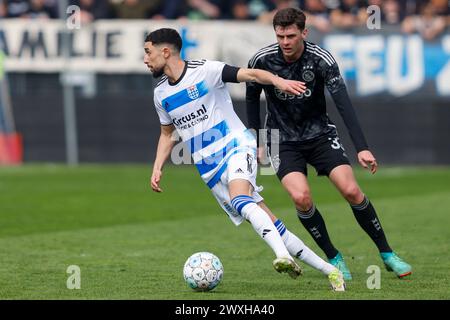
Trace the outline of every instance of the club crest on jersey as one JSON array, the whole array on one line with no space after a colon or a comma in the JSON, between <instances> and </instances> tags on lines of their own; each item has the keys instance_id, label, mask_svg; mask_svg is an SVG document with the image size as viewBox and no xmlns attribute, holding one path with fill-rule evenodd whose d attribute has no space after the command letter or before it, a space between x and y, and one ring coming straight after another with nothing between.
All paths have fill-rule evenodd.
<instances>
[{"instance_id":1,"label":"club crest on jersey","mask_svg":"<svg viewBox=\"0 0 450 320\"><path fill-rule=\"evenodd\" d=\"M188 96L193 100L197 99L199 96L199 92L196 85L192 85L194 86L191 86L186 89L187 91Z\"/></svg>"},{"instance_id":2,"label":"club crest on jersey","mask_svg":"<svg viewBox=\"0 0 450 320\"><path fill-rule=\"evenodd\" d=\"M309 70L305 70L302 74L303 81L304 79L306 82L310 82L310 81L314 80L315 76L313 71Z\"/></svg>"}]
</instances>

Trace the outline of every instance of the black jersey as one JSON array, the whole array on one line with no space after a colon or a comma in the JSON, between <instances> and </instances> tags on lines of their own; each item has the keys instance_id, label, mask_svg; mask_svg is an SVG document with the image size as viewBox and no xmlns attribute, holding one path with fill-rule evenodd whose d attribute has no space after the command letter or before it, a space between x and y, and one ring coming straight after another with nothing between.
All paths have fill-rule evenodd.
<instances>
[{"instance_id":1,"label":"black jersey","mask_svg":"<svg viewBox=\"0 0 450 320\"><path fill-rule=\"evenodd\" d=\"M307 87L306 92L297 96L284 93L271 85L262 85L255 82L247 83L246 99L247 105L247 114L250 128L261 129L260 110L260 93L264 89L267 102L267 110L266 127L270 133L270 129L279 129L280 143L287 142L307 142L328 134L337 134L336 127L329 118L327 114L324 88L326 87L330 93L342 118L348 129L353 142L357 151L369 149L350 101L343 78L341 76L337 63L329 52L310 42L304 41L304 51L299 59L292 63L286 62L278 44L273 44L258 51L249 62L249 68L262 69L269 71L283 78L305 82Z\"/></svg>"}]
</instances>

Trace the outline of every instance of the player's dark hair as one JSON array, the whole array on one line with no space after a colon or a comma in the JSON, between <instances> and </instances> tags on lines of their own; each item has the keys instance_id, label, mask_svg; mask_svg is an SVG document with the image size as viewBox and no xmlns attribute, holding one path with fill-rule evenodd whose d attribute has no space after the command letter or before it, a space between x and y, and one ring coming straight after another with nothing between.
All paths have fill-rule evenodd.
<instances>
[{"instance_id":1,"label":"player's dark hair","mask_svg":"<svg viewBox=\"0 0 450 320\"><path fill-rule=\"evenodd\" d=\"M182 47L182 40L179 34L175 29L167 28L162 28L154 31L148 34L145 40L145 42L152 42L153 45L163 44L167 44L172 45L179 53Z\"/></svg>"},{"instance_id":2,"label":"player's dark hair","mask_svg":"<svg viewBox=\"0 0 450 320\"><path fill-rule=\"evenodd\" d=\"M301 31L305 29L306 16L300 9L294 8L285 8L285 9L278 10L273 19L273 26L274 30L277 26L286 27L295 24Z\"/></svg>"}]
</instances>

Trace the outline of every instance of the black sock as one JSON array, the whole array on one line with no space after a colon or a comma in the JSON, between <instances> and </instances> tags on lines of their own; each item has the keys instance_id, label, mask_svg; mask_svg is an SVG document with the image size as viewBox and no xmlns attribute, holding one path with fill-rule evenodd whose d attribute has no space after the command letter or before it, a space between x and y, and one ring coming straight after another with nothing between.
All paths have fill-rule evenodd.
<instances>
[{"instance_id":1,"label":"black sock","mask_svg":"<svg viewBox=\"0 0 450 320\"><path fill-rule=\"evenodd\" d=\"M392 250L388 244L387 240L378 218L375 210L370 201L365 197L364 198L363 202L358 205L351 205L352 210L356 219L361 227L370 237L374 242L378 248L380 252L392 252Z\"/></svg>"},{"instance_id":2,"label":"black sock","mask_svg":"<svg viewBox=\"0 0 450 320\"><path fill-rule=\"evenodd\" d=\"M297 214L300 221L307 230L311 235L317 244L324 252L329 259L333 258L338 254L338 250L332 244L327 231L325 223L320 213L317 209L314 204L307 212L297 209Z\"/></svg>"}]
</instances>

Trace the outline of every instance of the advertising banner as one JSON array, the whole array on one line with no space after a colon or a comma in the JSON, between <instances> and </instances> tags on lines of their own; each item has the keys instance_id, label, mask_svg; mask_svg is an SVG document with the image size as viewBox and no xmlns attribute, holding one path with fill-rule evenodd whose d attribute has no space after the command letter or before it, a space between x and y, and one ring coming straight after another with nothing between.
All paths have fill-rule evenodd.
<instances>
[{"instance_id":1,"label":"advertising banner","mask_svg":"<svg viewBox=\"0 0 450 320\"><path fill-rule=\"evenodd\" d=\"M28 72L51 73L70 70L76 73L149 73L143 62L143 45L145 37L150 31L163 27L172 27L179 31L183 39L182 57L186 59L200 59L220 60L232 65L247 66L248 61L259 49L276 41L274 33L271 25L246 22L204 21L199 22L151 21L106 20L72 29L59 21L50 21L42 22L11 19L2 21L0 25L0 45L6 55L5 70L11 72ZM443 96L450 96L450 35L446 34L432 42L425 41L418 35L403 35L397 27L389 30L376 30L362 29L357 32L319 34L312 29L308 40L317 43L332 53L339 65L342 74L348 83L351 94L363 97L380 94L398 97L413 94L424 94ZM243 98L245 86L231 84L230 89L234 97ZM63 32L69 32L69 59L64 59L63 40Z\"/></svg>"}]
</instances>

